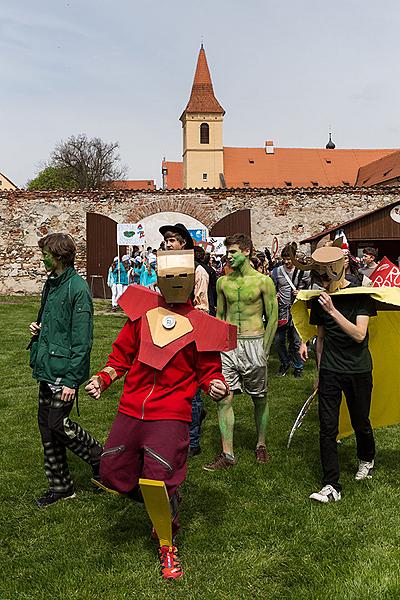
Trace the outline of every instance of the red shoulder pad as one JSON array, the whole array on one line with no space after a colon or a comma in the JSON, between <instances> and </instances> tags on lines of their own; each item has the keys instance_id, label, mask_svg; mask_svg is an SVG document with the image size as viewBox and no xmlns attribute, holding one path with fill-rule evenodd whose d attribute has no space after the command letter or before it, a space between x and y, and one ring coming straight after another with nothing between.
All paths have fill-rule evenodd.
<instances>
[{"instance_id":1,"label":"red shoulder pad","mask_svg":"<svg viewBox=\"0 0 400 600\"><path fill-rule=\"evenodd\" d=\"M130 285L119 299L118 302L119 305L132 322L141 317L150 310L159 306L164 306L165 304L161 295L140 285Z\"/></svg>"},{"instance_id":2,"label":"red shoulder pad","mask_svg":"<svg viewBox=\"0 0 400 600\"><path fill-rule=\"evenodd\" d=\"M190 314L190 320L194 328L195 334L195 340L198 351L214 351L225 352L237 348L237 327L233 325L209 315L199 310L193 309Z\"/></svg>"}]
</instances>

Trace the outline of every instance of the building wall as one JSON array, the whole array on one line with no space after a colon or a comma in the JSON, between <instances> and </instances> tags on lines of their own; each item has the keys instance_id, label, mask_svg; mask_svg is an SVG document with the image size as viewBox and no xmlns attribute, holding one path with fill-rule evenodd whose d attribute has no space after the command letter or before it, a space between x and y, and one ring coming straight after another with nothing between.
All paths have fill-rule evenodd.
<instances>
[{"instance_id":1,"label":"building wall","mask_svg":"<svg viewBox=\"0 0 400 600\"><path fill-rule=\"evenodd\" d=\"M164 212L176 212L188 214L210 228L223 217L237 210L249 208L251 212L253 240L257 249L271 246L273 237L277 236L281 248L289 240L298 241L329 227L400 200L400 189L386 187L362 189L356 188L270 190L204 190L197 192L156 191L152 192L111 191L107 192L30 192L22 190L0 192L0 294L37 293L41 289L45 276L41 263L37 240L47 233L61 231L70 233L76 241L78 249L76 263L79 272L85 276L86 264L86 212L94 212L107 216L120 223L135 223L151 215Z\"/></svg>"},{"instance_id":2,"label":"building wall","mask_svg":"<svg viewBox=\"0 0 400 600\"><path fill-rule=\"evenodd\" d=\"M0 173L0 191L3 190L15 190L16 188L16 186L9 181Z\"/></svg>"},{"instance_id":3,"label":"building wall","mask_svg":"<svg viewBox=\"0 0 400 600\"><path fill-rule=\"evenodd\" d=\"M184 174L184 184L185 188L221 188L219 173L223 173L223 142L222 138L223 120L222 115L208 114L186 114L184 118L183 127L183 152ZM201 123L207 123L209 126L209 144L200 144L200 127ZM207 173L207 180L203 180L203 173Z\"/></svg>"}]
</instances>

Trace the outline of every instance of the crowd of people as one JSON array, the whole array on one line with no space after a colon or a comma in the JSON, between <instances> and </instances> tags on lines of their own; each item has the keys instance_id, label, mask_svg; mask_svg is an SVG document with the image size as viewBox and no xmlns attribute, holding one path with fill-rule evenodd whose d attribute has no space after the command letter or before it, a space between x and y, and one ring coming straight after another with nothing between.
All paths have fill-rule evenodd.
<instances>
[{"instance_id":1,"label":"crowd of people","mask_svg":"<svg viewBox=\"0 0 400 600\"><path fill-rule=\"evenodd\" d=\"M108 440L103 444L69 417L80 386L88 379L94 312L88 286L74 269L75 243L68 234L50 234L38 241L48 276L37 320L31 324L30 360L34 378L39 382L39 428L42 440L48 489L36 502L41 509L76 495L67 460L66 448L91 465L94 483L104 490L113 490L137 500L140 496L139 479L159 480L164 483L172 510L172 539L162 545L158 530L153 529L153 537L160 540L159 556L163 578L174 579L183 575L174 538L178 530L179 487L185 478L187 458L200 454L201 426L205 416L201 391L217 402L217 416L221 439L221 452L203 468L209 472L233 468L239 461L234 449L234 396L244 393L252 399L255 422L254 460L262 466L270 460L266 442L269 414L267 387L267 362L273 343L280 361L278 376L286 377L292 367L294 378L301 378L310 347L300 337L293 322L291 308L301 290L320 290L311 302L310 323L317 326L316 361L319 372L320 436L323 488L309 497L323 503L341 500L336 439L342 391L346 397L356 436L359 463L356 480L372 477L375 448L369 416L372 385L372 365L368 347L368 322L377 312L370 295L330 296L344 288L364 285L376 264L377 252L372 247L364 250L365 267L338 244L317 248L310 259L297 256L296 246L288 243L274 260L268 251L256 252L249 237L239 233L225 238L226 257L211 256L194 243L186 227L179 223L159 227L164 240L161 249L136 250L113 260L109 273L113 310L120 303L128 317L103 368L89 379L85 392L97 399L117 379L126 377L120 403ZM157 258L162 259L164 249L181 260L157 276ZM156 301L144 288L161 293ZM187 250L193 250L192 266L187 262Z\"/></svg>"}]
</instances>

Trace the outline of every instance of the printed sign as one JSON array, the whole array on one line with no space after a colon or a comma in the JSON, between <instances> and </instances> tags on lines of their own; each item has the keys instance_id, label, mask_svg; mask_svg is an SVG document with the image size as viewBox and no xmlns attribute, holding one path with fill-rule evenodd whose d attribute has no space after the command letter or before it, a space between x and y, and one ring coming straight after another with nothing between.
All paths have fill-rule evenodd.
<instances>
[{"instance_id":1,"label":"printed sign","mask_svg":"<svg viewBox=\"0 0 400 600\"><path fill-rule=\"evenodd\" d=\"M203 248L205 252L210 254L213 253L214 253L214 248L213 244L212 244L206 240L206 241L195 242L195 245Z\"/></svg>"},{"instance_id":2,"label":"printed sign","mask_svg":"<svg viewBox=\"0 0 400 600\"><path fill-rule=\"evenodd\" d=\"M117 245L123 246L134 245L143 245L145 242L145 234L143 226L139 223L140 224L117 224Z\"/></svg>"},{"instance_id":3,"label":"printed sign","mask_svg":"<svg viewBox=\"0 0 400 600\"><path fill-rule=\"evenodd\" d=\"M373 287L400 287L400 268L393 264L387 257L383 257L376 268L373 272L369 277L373 283Z\"/></svg>"},{"instance_id":4,"label":"printed sign","mask_svg":"<svg viewBox=\"0 0 400 600\"><path fill-rule=\"evenodd\" d=\"M225 237L208 237L207 240L208 244L212 246L214 248L209 252L212 252L217 255L225 255L226 253L226 248L224 244Z\"/></svg>"},{"instance_id":5,"label":"printed sign","mask_svg":"<svg viewBox=\"0 0 400 600\"><path fill-rule=\"evenodd\" d=\"M400 205L396 205L398 206L393 207L390 212L390 216L395 222L400 223Z\"/></svg>"},{"instance_id":6,"label":"printed sign","mask_svg":"<svg viewBox=\"0 0 400 600\"><path fill-rule=\"evenodd\" d=\"M276 236L274 236L272 244L271 253L272 260L273 259L277 256L279 248L279 244L278 239Z\"/></svg>"},{"instance_id":7,"label":"printed sign","mask_svg":"<svg viewBox=\"0 0 400 600\"><path fill-rule=\"evenodd\" d=\"M202 229L198 228L200 229L188 229L189 233L194 241L196 243L207 240L206 239L206 230Z\"/></svg>"}]
</instances>

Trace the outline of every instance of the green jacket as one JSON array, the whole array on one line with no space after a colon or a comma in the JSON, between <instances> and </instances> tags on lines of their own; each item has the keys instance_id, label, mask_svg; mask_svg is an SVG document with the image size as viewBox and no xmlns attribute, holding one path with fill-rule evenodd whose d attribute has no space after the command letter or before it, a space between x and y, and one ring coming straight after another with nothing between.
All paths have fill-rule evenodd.
<instances>
[{"instance_id":1,"label":"green jacket","mask_svg":"<svg viewBox=\"0 0 400 600\"><path fill-rule=\"evenodd\" d=\"M72 388L77 388L88 378L90 370L90 353L92 345L93 329L93 309L91 295L87 284L76 272L74 268L69 267L59 276L50 275L42 292L42 304L43 308L40 333L37 340L32 343L30 354L30 365L33 371L32 375L36 380L58 385L65 385Z\"/></svg>"}]
</instances>

